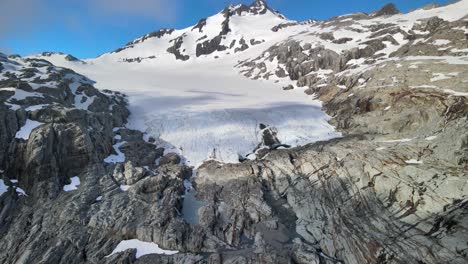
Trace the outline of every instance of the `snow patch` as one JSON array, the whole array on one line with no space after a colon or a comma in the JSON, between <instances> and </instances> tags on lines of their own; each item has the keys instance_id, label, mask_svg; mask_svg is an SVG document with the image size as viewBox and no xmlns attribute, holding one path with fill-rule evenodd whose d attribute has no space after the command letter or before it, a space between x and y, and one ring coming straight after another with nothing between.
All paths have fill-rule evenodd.
<instances>
[{"instance_id":1,"label":"snow patch","mask_svg":"<svg viewBox=\"0 0 468 264\"><path fill-rule=\"evenodd\" d=\"M452 73L433 73L433 77L429 80L432 82L434 82L438 81L452 78L458 76L459 73L458 72L454 72Z\"/></svg>"},{"instance_id":2,"label":"snow patch","mask_svg":"<svg viewBox=\"0 0 468 264\"><path fill-rule=\"evenodd\" d=\"M119 148L128 142L124 141L123 142L115 143L117 144L113 145L114 151L118 154L112 154L108 156L108 157L104 159L104 162L109 163L120 163L125 161L125 157L124 153L121 152Z\"/></svg>"},{"instance_id":3,"label":"snow patch","mask_svg":"<svg viewBox=\"0 0 468 264\"><path fill-rule=\"evenodd\" d=\"M380 143L396 143L409 142L413 140L415 138L404 138L402 139L389 140L381 141L377 141Z\"/></svg>"},{"instance_id":4,"label":"snow patch","mask_svg":"<svg viewBox=\"0 0 468 264\"><path fill-rule=\"evenodd\" d=\"M22 189L19 187L15 187L15 191L16 191L18 195L23 196L27 196L26 192Z\"/></svg>"},{"instance_id":5,"label":"snow patch","mask_svg":"<svg viewBox=\"0 0 468 264\"><path fill-rule=\"evenodd\" d=\"M422 161L415 159L412 159L404 161L408 164L423 164L423 161Z\"/></svg>"},{"instance_id":6,"label":"snow patch","mask_svg":"<svg viewBox=\"0 0 468 264\"><path fill-rule=\"evenodd\" d=\"M39 110L47 106L49 106L49 104L40 104L38 105L34 105L26 108L25 111L34 111Z\"/></svg>"},{"instance_id":7,"label":"snow patch","mask_svg":"<svg viewBox=\"0 0 468 264\"><path fill-rule=\"evenodd\" d=\"M19 139L21 139L28 140L31 133L34 129L44 124L44 123L39 122L28 119L27 118L25 125L17 132L15 137Z\"/></svg>"},{"instance_id":8,"label":"snow patch","mask_svg":"<svg viewBox=\"0 0 468 264\"><path fill-rule=\"evenodd\" d=\"M73 191L78 189L78 185L80 185L80 180L78 176L76 176L71 178L70 177L71 183L62 187L65 192Z\"/></svg>"},{"instance_id":9,"label":"snow patch","mask_svg":"<svg viewBox=\"0 0 468 264\"><path fill-rule=\"evenodd\" d=\"M125 192L129 190L131 186L129 185L120 185L119 188L123 191Z\"/></svg>"},{"instance_id":10,"label":"snow patch","mask_svg":"<svg viewBox=\"0 0 468 264\"><path fill-rule=\"evenodd\" d=\"M33 92L28 92L21 89L11 88L11 87L9 88L0 88L0 91L9 91L14 92L14 96L13 94L9 99L9 100L14 99L20 101L25 99L29 97L38 97L43 98L43 96L41 93Z\"/></svg>"},{"instance_id":11,"label":"snow patch","mask_svg":"<svg viewBox=\"0 0 468 264\"><path fill-rule=\"evenodd\" d=\"M1 178L0 180L0 196L8 191L8 186L6 185L5 184L3 180Z\"/></svg>"},{"instance_id":12,"label":"snow patch","mask_svg":"<svg viewBox=\"0 0 468 264\"><path fill-rule=\"evenodd\" d=\"M439 46L444 45L446 45L452 42L450 40L442 39L437 39L432 42L435 45Z\"/></svg>"},{"instance_id":13,"label":"snow patch","mask_svg":"<svg viewBox=\"0 0 468 264\"><path fill-rule=\"evenodd\" d=\"M120 252L123 252L129 249L136 249L136 257L137 259L145 255L152 254L169 255L173 255L178 253L178 251L165 250L160 248L157 244L151 242L147 242L141 241L137 239L133 239L129 240L125 240L121 241L113 251L107 257Z\"/></svg>"}]
</instances>

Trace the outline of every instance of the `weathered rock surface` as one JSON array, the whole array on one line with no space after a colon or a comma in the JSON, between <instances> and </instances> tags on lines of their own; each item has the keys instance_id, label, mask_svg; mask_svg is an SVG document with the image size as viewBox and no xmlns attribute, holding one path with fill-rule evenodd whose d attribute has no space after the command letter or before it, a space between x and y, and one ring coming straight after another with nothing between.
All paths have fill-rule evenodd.
<instances>
[{"instance_id":1,"label":"weathered rock surface","mask_svg":"<svg viewBox=\"0 0 468 264\"><path fill-rule=\"evenodd\" d=\"M175 162L179 158L167 154L168 163L158 169L154 162L161 157L164 151L153 144L144 141L142 132L122 128L128 116L124 95L108 91L101 92L94 88L89 80L69 70L56 67L45 61L30 60L17 57L9 59L3 56L0 62L10 70L1 72L3 77L8 76L0 82L1 118L1 142L0 177L8 187L8 192L0 194L0 259L2 263L76 263L121 262L126 257L135 260L134 254L122 254L106 258L120 241L127 238L136 238L157 243L163 248L170 248L183 251L197 251L201 246L201 237L189 234L194 230L180 216L184 188L183 181L191 175L191 170ZM41 123L26 139L15 137L16 132L30 119ZM35 85L35 81L29 75L27 80L19 74L25 69L40 75L41 82L48 86ZM79 99L86 96L94 101L85 107ZM124 160L108 159L120 151ZM79 184L70 189L74 182L72 178L79 178Z\"/></svg>"},{"instance_id":2,"label":"weathered rock surface","mask_svg":"<svg viewBox=\"0 0 468 264\"><path fill-rule=\"evenodd\" d=\"M287 88L304 87L305 92L320 99L334 126L344 134L343 138L280 150L275 128L261 125L259 135L262 140L250 159L244 158L237 164L223 164L214 160L207 161L197 169L197 177L192 178L192 169L182 164L182 158L173 153L167 153L141 132L125 128L128 113L124 94L94 89L92 81L69 70L57 67L47 61L0 55L0 179L8 188L0 197L0 263L356 263L468 263L468 135L466 19L450 22L437 17L422 20L407 29L393 23L378 23L352 29L369 33L360 45L353 46L355 38L332 33L317 35L309 43L292 38L269 48L261 56L239 63L241 72L252 79L284 80ZM357 13L320 22L323 27L351 27L354 22L375 17L383 19L398 12L393 6L389 6L373 14ZM119 242L132 239L154 243L163 249L180 251L173 255L151 254L138 257L136 248L113 254ZM188 209L198 215L198 224L190 224L183 212L194 187L201 206ZM227 9L227 12L251 12L256 15L269 10L263 1L256 1L253 5ZM182 37L176 36L169 51L181 60L188 59L181 45ZM240 52L259 42L241 38L229 47ZM147 40L173 34L174 30L163 30L144 36L126 48ZM216 41L202 39L201 53L208 54L219 48ZM272 28L273 33L286 30L300 23L291 23ZM220 36L230 31L228 15ZM206 22L202 20L192 30L202 32ZM27 133L25 126L31 121L40 122ZM330 45L349 45L349 49L333 50Z\"/></svg>"}]
</instances>

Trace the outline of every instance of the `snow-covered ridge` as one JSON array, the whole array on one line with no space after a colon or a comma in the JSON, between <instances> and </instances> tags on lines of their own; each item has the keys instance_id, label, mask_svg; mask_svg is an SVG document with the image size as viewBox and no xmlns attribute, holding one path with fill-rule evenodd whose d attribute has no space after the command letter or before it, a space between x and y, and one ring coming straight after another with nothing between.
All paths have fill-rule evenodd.
<instances>
[{"instance_id":1,"label":"snow-covered ridge","mask_svg":"<svg viewBox=\"0 0 468 264\"><path fill-rule=\"evenodd\" d=\"M255 79L268 79L281 82L284 78L298 80L297 85L302 86L311 85L310 81L314 76L316 85L325 85L333 76L349 76L366 71L386 61L408 56L431 55L434 59L442 56L454 58L450 61L459 61L461 57L468 55L468 50L463 48L466 46L467 11L468 1L464 0L446 6L418 9L406 14L400 13L391 5L371 14L361 13L340 16L324 21L319 21L306 25L291 25L283 30L288 31L298 27L306 27L300 33L294 34L270 47L259 56L245 61L239 65L240 71L248 77ZM297 58L288 58L291 54L299 51L303 54ZM295 49L286 51L282 50L285 45Z\"/></svg>"},{"instance_id":2,"label":"snow-covered ridge","mask_svg":"<svg viewBox=\"0 0 468 264\"><path fill-rule=\"evenodd\" d=\"M265 2L259 0L248 6L242 4L235 6L230 5L218 13L210 17L201 19L197 24L186 28L177 30L173 29L162 29L142 36L128 43L123 47L109 54L102 55L100 59L107 60L129 62L137 62L147 59L161 60L174 59L185 61L186 60L192 60L201 57L217 58L229 54L236 54L267 41L271 40L273 33L271 29L278 25L294 21L287 20L284 16L270 8Z\"/></svg>"},{"instance_id":3,"label":"snow-covered ridge","mask_svg":"<svg viewBox=\"0 0 468 264\"><path fill-rule=\"evenodd\" d=\"M231 6L217 14L202 20L196 25L180 30L163 30L143 36L117 52L108 53L94 59L87 59L85 63L65 60L59 55L48 57L53 63L70 68L95 80L97 88L118 90L129 94L131 116L129 126L149 133L161 141L172 144L187 160L189 164L198 165L206 159L215 159L227 162L234 162L252 152L262 140L258 136L259 124L265 124L278 129L278 138L282 143L295 146L339 136L327 122L329 117L320 110L322 104L303 94L306 88L298 89L296 79L306 75L316 75L326 86L329 76L351 74L370 68L366 57L349 60L337 70L333 64L322 67L326 56L334 56L332 61L337 61L349 51L369 52L369 57L375 61L391 59L390 55L408 43L411 35L425 36L424 20L437 16L449 21L457 21L466 16L465 6L468 0L464 0L453 4L427 10L419 9L407 14L401 14L393 10L371 14L360 13L339 17L325 21L311 21L300 23L286 19L263 5L264 1L258 1L249 7L243 6ZM295 63L288 60L288 55L282 57L263 51L289 41L296 41L306 57L311 56L309 61L300 63L307 71L294 72L287 69ZM255 81L249 80L236 73L235 64L240 66ZM245 64L238 65L240 61L255 63L255 67ZM347 90L347 85L339 83L337 87ZM359 83L364 87L366 79ZM293 50L285 50L286 55ZM292 91L283 91L285 87Z\"/></svg>"}]
</instances>

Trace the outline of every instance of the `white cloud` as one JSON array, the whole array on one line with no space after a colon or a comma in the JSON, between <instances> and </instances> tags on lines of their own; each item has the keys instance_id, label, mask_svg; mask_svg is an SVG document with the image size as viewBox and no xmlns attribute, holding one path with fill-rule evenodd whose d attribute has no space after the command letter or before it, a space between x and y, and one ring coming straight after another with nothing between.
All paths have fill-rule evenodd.
<instances>
[{"instance_id":1,"label":"white cloud","mask_svg":"<svg viewBox=\"0 0 468 264\"><path fill-rule=\"evenodd\" d=\"M147 17L162 20L174 19L175 15L176 8L175 1L161 0L87 0L87 3L92 10L101 15L122 16L136 16Z\"/></svg>"},{"instance_id":2,"label":"white cloud","mask_svg":"<svg viewBox=\"0 0 468 264\"><path fill-rule=\"evenodd\" d=\"M13 33L20 33L29 31L34 30L33 25L37 25L40 21L41 18L47 19L47 16L43 15L45 9L40 5L40 1L30 0L0 0L0 9L2 13L0 17L0 38L6 34Z\"/></svg>"},{"instance_id":3,"label":"white cloud","mask_svg":"<svg viewBox=\"0 0 468 264\"><path fill-rule=\"evenodd\" d=\"M65 24L72 31L76 31L82 27L81 22L85 19L93 19L96 23L119 24L123 21L130 21L138 17L149 18L164 21L171 21L176 17L177 1L159 0L67 0L66 4L63 3L58 5L56 1L46 0L0 0L0 8L1 12L0 21L0 39L12 35L16 37L27 35L33 32L37 32L43 28L56 24ZM83 10L87 11L85 14Z\"/></svg>"}]
</instances>

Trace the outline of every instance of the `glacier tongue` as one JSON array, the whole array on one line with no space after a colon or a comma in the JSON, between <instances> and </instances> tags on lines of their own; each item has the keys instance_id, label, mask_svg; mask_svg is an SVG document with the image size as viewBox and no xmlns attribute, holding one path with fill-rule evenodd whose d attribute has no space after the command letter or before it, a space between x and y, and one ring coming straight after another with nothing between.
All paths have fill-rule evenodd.
<instances>
[{"instance_id":1,"label":"glacier tongue","mask_svg":"<svg viewBox=\"0 0 468 264\"><path fill-rule=\"evenodd\" d=\"M244 156L252 152L261 141L258 137L259 125L261 123L278 128L278 138L282 143L295 146L340 136L327 122L328 116L321 111L319 102L305 95L302 89L284 91L281 85L268 81L250 80L238 74L233 67L238 61L238 57L231 56L220 60L195 60L182 63L172 61L150 61L132 64L113 62L98 59L92 60L85 64L55 62L74 69L96 81L96 87L121 91L129 95L129 107L131 114L128 127L145 131L154 136L173 145L186 159L188 164L197 166L207 159L215 159L227 162L238 162L239 155Z\"/></svg>"}]
</instances>

